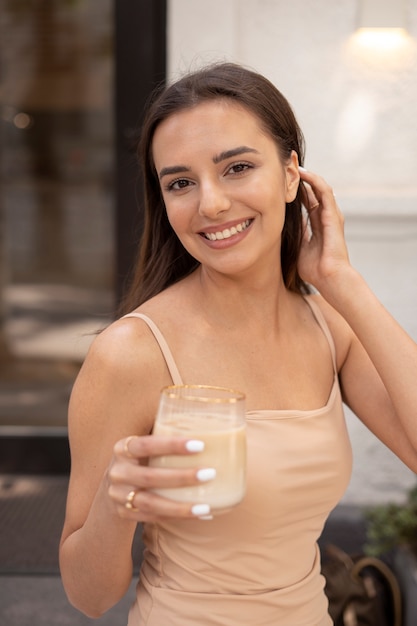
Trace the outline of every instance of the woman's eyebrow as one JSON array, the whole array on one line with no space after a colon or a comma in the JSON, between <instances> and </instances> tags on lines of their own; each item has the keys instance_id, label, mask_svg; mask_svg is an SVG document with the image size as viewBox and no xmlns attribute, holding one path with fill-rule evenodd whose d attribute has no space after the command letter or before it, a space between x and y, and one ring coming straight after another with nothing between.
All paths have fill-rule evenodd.
<instances>
[{"instance_id":1,"label":"woman's eyebrow","mask_svg":"<svg viewBox=\"0 0 417 626\"><path fill-rule=\"evenodd\" d=\"M224 151L217 155L213 157L213 162L216 164L222 161L232 157L240 155L246 153L253 153L260 154L256 149L248 147L243 145L229 150Z\"/></svg>"},{"instance_id":2,"label":"woman's eyebrow","mask_svg":"<svg viewBox=\"0 0 417 626\"><path fill-rule=\"evenodd\" d=\"M176 166L170 166L162 168L159 173L159 177L160 179L165 176L168 175L176 174L190 171L191 168L187 166L183 165L178 165Z\"/></svg>"}]
</instances>

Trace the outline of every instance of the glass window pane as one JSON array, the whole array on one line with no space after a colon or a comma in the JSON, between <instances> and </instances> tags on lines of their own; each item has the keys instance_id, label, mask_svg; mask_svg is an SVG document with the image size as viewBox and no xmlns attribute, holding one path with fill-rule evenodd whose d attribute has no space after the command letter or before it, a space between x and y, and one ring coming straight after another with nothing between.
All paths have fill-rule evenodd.
<instances>
[{"instance_id":1,"label":"glass window pane","mask_svg":"<svg viewBox=\"0 0 417 626\"><path fill-rule=\"evenodd\" d=\"M107 323L113 311L114 224L113 75L113 20L111 0L0 0L0 247L0 425L65 426L69 391L94 332Z\"/></svg>"}]
</instances>

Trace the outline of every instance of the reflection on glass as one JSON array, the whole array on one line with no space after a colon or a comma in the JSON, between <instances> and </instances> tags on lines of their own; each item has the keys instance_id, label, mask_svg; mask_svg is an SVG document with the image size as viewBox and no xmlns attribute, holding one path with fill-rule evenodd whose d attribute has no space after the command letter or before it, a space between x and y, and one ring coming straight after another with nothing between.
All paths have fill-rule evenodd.
<instances>
[{"instance_id":1,"label":"reflection on glass","mask_svg":"<svg viewBox=\"0 0 417 626\"><path fill-rule=\"evenodd\" d=\"M106 0L0 0L0 52L2 60L0 85L0 425L65 425L68 393L94 332L107 322L113 307L113 201L112 44L112 2Z\"/></svg>"}]
</instances>

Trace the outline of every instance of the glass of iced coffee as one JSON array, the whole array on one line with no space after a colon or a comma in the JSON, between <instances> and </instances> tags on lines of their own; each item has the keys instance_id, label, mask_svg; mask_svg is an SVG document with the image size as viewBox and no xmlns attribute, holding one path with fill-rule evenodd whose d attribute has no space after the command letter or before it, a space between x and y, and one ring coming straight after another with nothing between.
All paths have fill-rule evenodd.
<instances>
[{"instance_id":1,"label":"glass of iced coffee","mask_svg":"<svg viewBox=\"0 0 417 626\"><path fill-rule=\"evenodd\" d=\"M210 504L212 515L225 512L240 502L245 494L246 482L246 442L245 397L241 392L219 387L192 385L168 386L162 390L159 407L154 425L153 434L161 436L179 436L204 442L204 450L196 454L153 457L150 461L150 466L164 468L180 468L189 467L212 468L216 469L216 477L212 480L194 486L154 490L160 495L174 500Z\"/></svg>"}]
</instances>

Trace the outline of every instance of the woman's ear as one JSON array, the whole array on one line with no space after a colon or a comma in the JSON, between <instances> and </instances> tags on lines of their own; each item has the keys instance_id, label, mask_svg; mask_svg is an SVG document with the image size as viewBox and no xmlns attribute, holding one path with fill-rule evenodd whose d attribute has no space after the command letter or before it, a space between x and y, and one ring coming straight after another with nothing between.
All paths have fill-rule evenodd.
<instances>
[{"instance_id":1,"label":"woman's ear","mask_svg":"<svg viewBox=\"0 0 417 626\"><path fill-rule=\"evenodd\" d=\"M286 202L288 203L292 202L295 198L297 194L298 189L300 180L298 154L293 150L287 162L284 166L285 170L286 184Z\"/></svg>"}]
</instances>

